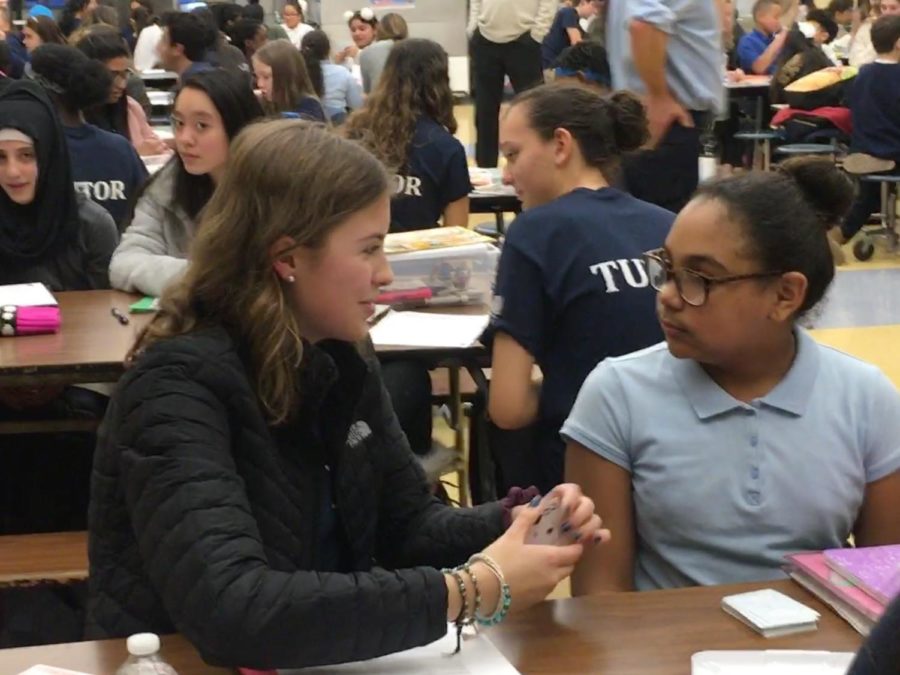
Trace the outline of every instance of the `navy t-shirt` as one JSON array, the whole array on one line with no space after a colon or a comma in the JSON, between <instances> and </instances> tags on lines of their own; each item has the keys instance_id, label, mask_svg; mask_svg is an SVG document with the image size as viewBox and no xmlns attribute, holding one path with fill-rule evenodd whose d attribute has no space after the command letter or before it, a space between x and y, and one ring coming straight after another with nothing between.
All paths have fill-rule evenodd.
<instances>
[{"instance_id":1,"label":"navy t-shirt","mask_svg":"<svg viewBox=\"0 0 900 675\"><path fill-rule=\"evenodd\" d=\"M407 156L407 165L394 178L394 194L391 204L391 232L412 231L436 227L447 205L468 195L472 191L465 151L461 143L442 126L429 118L419 117Z\"/></svg>"},{"instance_id":2,"label":"navy t-shirt","mask_svg":"<svg viewBox=\"0 0 900 675\"><path fill-rule=\"evenodd\" d=\"M571 45L567 31L571 28L577 28L583 37L585 32L581 29L577 11L571 7L563 7L557 13L549 31L544 38L541 49L542 53L542 67L546 69L551 68L561 52Z\"/></svg>"},{"instance_id":3,"label":"navy t-shirt","mask_svg":"<svg viewBox=\"0 0 900 675\"><path fill-rule=\"evenodd\" d=\"M306 120L325 123L327 118L323 107L321 103L316 97L310 96L303 96L300 100L295 111L300 118Z\"/></svg>"},{"instance_id":4,"label":"navy t-shirt","mask_svg":"<svg viewBox=\"0 0 900 675\"><path fill-rule=\"evenodd\" d=\"M662 246L676 215L613 188L594 190L579 188L549 203L527 210L518 216L508 230L498 269L492 318L484 337L489 344L497 331L508 334L533 356L543 373L536 434L537 451L562 453L565 447L558 432L570 412L580 388L588 374L604 358L626 354L660 342L664 338L655 315L656 292L651 286L641 258L642 253Z\"/></svg>"},{"instance_id":5,"label":"navy t-shirt","mask_svg":"<svg viewBox=\"0 0 900 675\"><path fill-rule=\"evenodd\" d=\"M132 201L136 192L148 177L146 168L129 141L123 136L102 130L88 123L78 127L63 127L67 139L75 188L105 208L112 216L121 231L130 215Z\"/></svg>"},{"instance_id":6,"label":"navy t-shirt","mask_svg":"<svg viewBox=\"0 0 900 675\"><path fill-rule=\"evenodd\" d=\"M900 161L900 64L874 62L863 66L852 83L847 97L852 116L853 127L851 139L851 149L856 152L863 152L880 158Z\"/></svg>"}]
</instances>

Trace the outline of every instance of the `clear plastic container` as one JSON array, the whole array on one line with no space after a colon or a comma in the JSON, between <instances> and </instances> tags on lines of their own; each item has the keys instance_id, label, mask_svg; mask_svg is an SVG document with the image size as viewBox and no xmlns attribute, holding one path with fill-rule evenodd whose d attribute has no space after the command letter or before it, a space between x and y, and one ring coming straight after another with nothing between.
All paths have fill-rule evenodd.
<instances>
[{"instance_id":1,"label":"clear plastic container","mask_svg":"<svg viewBox=\"0 0 900 675\"><path fill-rule=\"evenodd\" d=\"M116 675L177 675L175 669L163 660L159 653L160 647L160 640L157 634L150 633L132 634L127 640L128 658L116 672Z\"/></svg>"},{"instance_id":2,"label":"clear plastic container","mask_svg":"<svg viewBox=\"0 0 900 675\"><path fill-rule=\"evenodd\" d=\"M387 293L429 288L430 296L418 303L424 305L471 305L486 304L490 302L500 251L493 244L479 243L454 247L392 254L388 257L394 276L394 283L382 290Z\"/></svg>"}]
</instances>

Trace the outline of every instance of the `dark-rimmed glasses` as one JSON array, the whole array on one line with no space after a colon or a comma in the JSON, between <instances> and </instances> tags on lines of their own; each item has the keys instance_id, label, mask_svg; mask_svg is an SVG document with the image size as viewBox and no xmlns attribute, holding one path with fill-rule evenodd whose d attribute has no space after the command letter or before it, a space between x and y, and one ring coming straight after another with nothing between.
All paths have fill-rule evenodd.
<instances>
[{"instance_id":1,"label":"dark-rimmed glasses","mask_svg":"<svg viewBox=\"0 0 900 675\"><path fill-rule=\"evenodd\" d=\"M687 268L675 270L667 257L664 249L656 249L642 254L651 287L660 292L670 279L674 282L680 297L686 304L696 307L702 306L708 299L710 288L717 285L746 280L780 276L782 272L763 272L713 277Z\"/></svg>"}]
</instances>

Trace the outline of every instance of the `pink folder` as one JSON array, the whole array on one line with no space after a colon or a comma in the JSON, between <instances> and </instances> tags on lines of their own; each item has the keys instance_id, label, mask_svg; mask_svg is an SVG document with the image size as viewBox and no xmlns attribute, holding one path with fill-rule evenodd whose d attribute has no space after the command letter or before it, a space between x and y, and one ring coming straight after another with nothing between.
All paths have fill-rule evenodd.
<instances>
[{"instance_id":1,"label":"pink folder","mask_svg":"<svg viewBox=\"0 0 900 675\"><path fill-rule=\"evenodd\" d=\"M801 553L787 556L787 560L796 568L806 573L836 595L840 599L873 621L878 619L884 611L884 605L854 585L847 579L827 566L824 552L812 552L810 553Z\"/></svg>"},{"instance_id":2,"label":"pink folder","mask_svg":"<svg viewBox=\"0 0 900 675\"><path fill-rule=\"evenodd\" d=\"M900 595L900 544L873 547L834 549L824 551L825 562L829 567L843 576L881 603L886 605L895 597Z\"/></svg>"}]
</instances>

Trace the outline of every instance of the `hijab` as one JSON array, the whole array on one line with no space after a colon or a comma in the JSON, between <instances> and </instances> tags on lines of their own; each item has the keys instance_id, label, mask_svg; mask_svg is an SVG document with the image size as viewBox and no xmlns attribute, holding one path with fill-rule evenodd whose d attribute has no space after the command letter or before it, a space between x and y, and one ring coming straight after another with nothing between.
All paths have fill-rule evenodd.
<instances>
[{"instance_id":1,"label":"hijab","mask_svg":"<svg viewBox=\"0 0 900 675\"><path fill-rule=\"evenodd\" d=\"M77 201L72 179L67 143L53 104L41 86L34 82L23 80L11 83L0 91L0 129L12 129L22 132L32 140L37 160L38 174L34 201L27 205L19 205L12 201L4 190L0 187L0 260L9 259L24 262L34 262L55 254L77 238L80 226Z\"/></svg>"}]
</instances>

